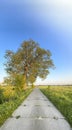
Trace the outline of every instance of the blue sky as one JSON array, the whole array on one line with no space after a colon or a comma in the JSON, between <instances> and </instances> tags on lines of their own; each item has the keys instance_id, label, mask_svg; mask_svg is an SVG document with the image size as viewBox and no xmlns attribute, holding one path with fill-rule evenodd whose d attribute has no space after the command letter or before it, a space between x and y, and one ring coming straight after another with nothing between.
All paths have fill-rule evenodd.
<instances>
[{"instance_id":1,"label":"blue sky","mask_svg":"<svg viewBox=\"0 0 72 130\"><path fill-rule=\"evenodd\" d=\"M10 50L16 51L17 49L24 40L32 39L39 43L42 48L49 49L52 53L52 58L56 67L56 69L54 70L50 70L50 73L46 79L47 80L43 80L43 81L39 79L37 81L38 84L55 84L72 83L72 1L70 0L0 0L0 82L3 81L3 77L7 76L6 75L6 73L4 69L5 68L4 66L5 58L4 60L5 51L9 49Z\"/></svg>"}]
</instances>

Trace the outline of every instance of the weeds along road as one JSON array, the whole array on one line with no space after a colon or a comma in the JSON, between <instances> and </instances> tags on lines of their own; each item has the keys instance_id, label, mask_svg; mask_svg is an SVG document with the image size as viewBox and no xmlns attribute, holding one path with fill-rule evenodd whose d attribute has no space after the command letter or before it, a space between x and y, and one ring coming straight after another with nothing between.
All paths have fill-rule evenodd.
<instances>
[{"instance_id":1,"label":"weeds along road","mask_svg":"<svg viewBox=\"0 0 72 130\"><path fill-rule=\"evenodd\" d=\"M35 88L33 91L28 97L18 108L19 109L16 109L12 115L4 124L0 129L1 130L71 130L70 126L61 114L53 105L42 93L38 88Z\"/></svg>"}]
</instances>

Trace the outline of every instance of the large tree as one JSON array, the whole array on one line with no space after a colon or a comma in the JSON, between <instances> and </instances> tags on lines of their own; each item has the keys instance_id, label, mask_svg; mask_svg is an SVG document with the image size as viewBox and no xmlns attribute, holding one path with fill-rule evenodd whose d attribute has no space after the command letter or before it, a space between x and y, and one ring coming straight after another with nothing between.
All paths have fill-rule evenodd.
<instances>
[{"instance_id":1,"label":"large tree","mask_svg":"<svg viewBox=\"0 0 72 130\"><path fill-rule=\"evenodd\" d=\"M14 79L15 76L18 75L23 75L26 82L26 83L28 82L33 83L36 79L38 77L42 78L46 78L46 77L49 73L49 68L54 68L54 66L53 62L51 58L51 52L48 50L46 50L40 47L39 44L32 40L27 40L29 41L24 41L21 45L19 49L15 52L11 51L12 50L7 50L5 54L6 62L6 70L9 75Z\"/></svg>"}]
</instances>

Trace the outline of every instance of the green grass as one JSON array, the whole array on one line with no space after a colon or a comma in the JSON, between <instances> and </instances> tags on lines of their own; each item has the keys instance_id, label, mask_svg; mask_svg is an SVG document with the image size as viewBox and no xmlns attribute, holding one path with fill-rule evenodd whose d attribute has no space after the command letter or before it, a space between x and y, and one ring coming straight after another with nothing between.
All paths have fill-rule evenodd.
<instances>
[{"instance_id":1,"label":"green grass","mask_svg":"<svg viewBox=\"0 0 72 130\"><path fill-rule=\"evenodd\" d=\"M72 86L47 86L44 88L45 87L40 87L41 90L47 97L59 110L65 117L66 119L70 124L72 127Z\"/></svg>"},{"instance_id":2,"label":"green grass","mask_svg":"<svg viewBox=\"0 0 72 130\"><path fill-rule=\"evenodd\" d=\"M32 89L28 89L24 92L21 92L19 96L20 97L15 98L17 99L11 100L8 102L6 102L2 104L0 104L0 126L4 123L6 119L10 117L15 109L22 103L27 96L31 93Z\"/></svg>"}]
</instances>

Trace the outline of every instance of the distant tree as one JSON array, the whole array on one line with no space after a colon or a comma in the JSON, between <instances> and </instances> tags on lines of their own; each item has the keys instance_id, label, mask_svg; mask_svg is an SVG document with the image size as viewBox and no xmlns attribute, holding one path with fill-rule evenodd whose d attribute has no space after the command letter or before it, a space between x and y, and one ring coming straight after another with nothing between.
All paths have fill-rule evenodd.
<instances>
[{"instance_id":1,"label":"distant tree","mask_svg":"<svg viewBox=\"0 0 72 130\"><path fill-rule=\"evenodd\" d=\"M12 84L12 79L8 77L5 77L4 80L3 84L8 86Z\"/></svg>"},{"instance_id":2,"label":"distant tree","mask_svg":"<svg viewBox=\"0 0 72 130\"><path fill-rule=\"evenodd\" d=\"M12 50L7 50L5 54L6 62L5 67L6 65L6 70L9 75L14 78L17 75L23 75L24 77L24 81L25 79L26 83L30 83L28 82L33 83L36 79L37 77L44 78L42 79L46 78L46 77L49 73L49 68L54 68L54 66L53 62L51 58L51 52L48 50L46 50L40 47L39 44L32 40L27 40L29 41L24 41L21 45L19 49L15 52L11 51Z\"/></svg>"}]
</instances>

